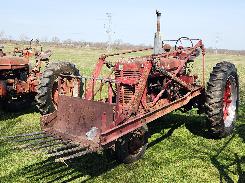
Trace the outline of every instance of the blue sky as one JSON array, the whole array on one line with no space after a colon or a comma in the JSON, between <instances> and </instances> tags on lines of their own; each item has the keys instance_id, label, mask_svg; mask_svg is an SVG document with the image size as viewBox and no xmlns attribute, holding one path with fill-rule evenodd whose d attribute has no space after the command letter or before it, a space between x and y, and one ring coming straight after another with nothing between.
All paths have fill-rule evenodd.
<instances>
[{"instance_id":1,"label":"blue sky","mask_svg":"<svg viewBox=\"0 0 245 183\"><path fill-rule=\"evenodd\" d=\"M155 31L155 23L156 19L155 14L156 9L162 11L161 28L162 35L166 39L172 39L184 36L203 39L206 47L215 47L216 43L216 39L218 39L217 48L240 49L245 49L245 0L236 0L232 1L226 0L207 0L203 1L193 0L178 1L154 0L88 0L84 1L80 0L44 0L40 1L26 0L7 0L1 2L0 18L1 17L0 31L4 31L8 35L17 38L24 34L32 38L46 38L50 39L55 36L61 39L66 39L70 38L75 40L94 41L106 41L107 37L104 26L106 22L106 12L110 12L112 16L113 39L119 39L125 42L136 44L153 44L153 35Z\"/></svg>"}]
</instances>

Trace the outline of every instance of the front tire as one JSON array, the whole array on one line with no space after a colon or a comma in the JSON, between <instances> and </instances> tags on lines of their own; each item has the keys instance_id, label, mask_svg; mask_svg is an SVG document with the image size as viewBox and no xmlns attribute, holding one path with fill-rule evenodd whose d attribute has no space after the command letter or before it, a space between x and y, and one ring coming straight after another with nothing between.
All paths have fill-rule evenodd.
<instances>
[{"instance_id":1,"label":"front tire","mask_svg":"<svg viewBox=\"0 0 245 183\"><path fill-rule=\"evenodd\" d=\"M136 161L143 157L144 154L146 150L148 142L148 130L147 126L143 126L138 129L124 136L116 142L115 148L116 156L117 160L120 162L126 163L126 164L135 162Z\"/></svg>"},{"instance_id":2,"label":"front tire","mask_svg":"<svg viewBox=\"0 0 245 183\"><path fill-rule=\"evenodd\" d=\"M237 70L234 64L227 62L221 62L216 65L213 69L212 73L210 74L210 78L207 84L206 99L205 105L206 109L206 114L208 118L208 127L214 138L222 138L228 136L232 134L234 129L238 106L239 96L239 87Z\"/></svg>"},{"instance_id":3,"label":"front tire","mask_svg":"<svg viewBox=\"0 0 245 183\"><path fill-rule=\"evenodd\" d=\"M51 63L46 67L45 71L44 71L37 90L37 94L35 98L37 107L42 115L48 114L53 112L57 109L58 97L58 75L63 74L79 76L79 71L75 66L75 65L68 62L58 62L56 63Z\"/></svg>"}]
</instances>

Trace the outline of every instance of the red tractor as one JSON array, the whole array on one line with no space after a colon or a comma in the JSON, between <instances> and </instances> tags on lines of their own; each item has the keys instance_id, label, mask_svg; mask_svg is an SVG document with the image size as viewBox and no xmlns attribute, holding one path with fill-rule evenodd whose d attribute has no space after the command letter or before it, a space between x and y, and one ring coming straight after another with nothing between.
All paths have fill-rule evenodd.
<instances>
[{"instance_id":1,"label":"red tractor","mask_svg":"<svg viewBox=\"0 0 245 183\"><path fill-rule=\"evenodd\" d=\"M93 152L101 150L109 150L115 154L118 160L125 163L130 163L142 157L147 147L148 131L147 124L175 110L180 109L187 111L193 108L198 108L200 112L204 111L207 115L207 122L210 131L216 137L220 138L231 134L234 128L234 124L238 107L238 77L236 68L232 63L226 62L220 62L214 67L205 90L204 70L205 72L205 49L202 40L198 39L190 39L186 37L182 37L176 40L166 40L162 41L160 37L160 18L161 14L157 11L157 30L154 43L153 54L139 57L129 58L122 58L115 62L110 62L106 60L110 57L136 52L136 50L121 53L106 55L102 55L99 59L91 77L79 76L76 70L76 75L72 74L60 74L58 80L54 79L57 75L55 68L44 71L38 91L37 98L39 108L42 113L41 122L42 132L21 135L17 136L25 141L37 140L32 145L36 145L40 142L40 148L46 148L52 146L52 150L49 151L49 156L55 156L57 161L65 161ZM202 77L200 82L197 75L191 75L190 66L200 54L202 57ZM49 104L54 95L57 100L55 107ZM107 68L107 76L103 76L101 72L103 68ZM47 138L46 145L43 141L37 141L41 138ZM184 41L188 41L190 46L181 45ZM174 46L170 46L167 42L175 42ZM57 68L65 64L63 63L57 63ZM57 86L58 90L52 90L53 86ZM67 69L63 73L70 73Z\"/></svg>"},{"instance_id":2,"label":"red tractor","mask_svg":"<svg viewBox=\"0 0 245 183\"><path fill-rule=\"evenodd\" d=\"M49 68L49 65L52 66L52 64L49 64L49 58L52 54L50 50L42 51L42 46L40 51L32 47L32 39L29 47L24 49L19 49L17 46L12 53L7 54L3 51L3 47L0 48L0 99L3 109L7 110L16 111L25 107L30 106L30 104L35 101L34 98L37 92L38 84L39 86L40 78L42 77L41 68L44 62L46 68ZM30 58L35 55L35 64L33 68L30 63ZM38 45L40 43L37 41Z\"/></svg>"},{"instance_id":3,"label":"red tractor","mask_svg":"<svg viewBox=\"0 0 245 183\"><path fill-rule=\"evenodd\" d=\"M20 109L34 101L34 99L41 74L40 70L41 66L41 62L45 61L48 62L51 51L42 52L34 52L31 46L25 49L20 49L16 47L12 53L5 54L2 47L0 51L0 98L3 108L7 110L15 110ZM30 62L30 58L35 54L36 61L36 65L31 69Z\"/></svg>"}]
</instances>

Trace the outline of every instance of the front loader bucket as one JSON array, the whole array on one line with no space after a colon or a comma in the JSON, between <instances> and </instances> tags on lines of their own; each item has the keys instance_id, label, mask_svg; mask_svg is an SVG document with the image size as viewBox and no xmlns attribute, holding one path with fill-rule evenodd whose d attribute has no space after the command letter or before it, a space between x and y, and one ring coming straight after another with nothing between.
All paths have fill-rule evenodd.
<instances>
[{"instance_id":1,"label":"front loader bucket","mask_svg":"<svg viewBox=\"0 0 245 183\"><path fill-rule=\"evenodd\" d=\"M86 100L79 98L72 97L61 95L59 99L58 109L54 113L47 115L41 117L41 125L44 132L53 136L58 137L64 140L73 142L80 145L80 147L87 148L96 151L100 146L100 135L106 128L110 126L113 121L113 109L114 105L102 102Z\"/></svg>"}]
</instances>

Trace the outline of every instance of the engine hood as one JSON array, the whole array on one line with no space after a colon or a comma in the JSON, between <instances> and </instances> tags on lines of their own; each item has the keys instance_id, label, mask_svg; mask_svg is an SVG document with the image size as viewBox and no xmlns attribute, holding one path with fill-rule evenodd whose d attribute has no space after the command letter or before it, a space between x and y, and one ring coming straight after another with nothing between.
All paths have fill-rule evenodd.
<instances>
[{"instance_id":1,"label":"engine hood","mask_svg":"<svg viewBox=\"0 0 245 183\"><path fill-rule=\"evenodd\" d=\"M19 69L27 67L29 62L28 59L21 57L17 57L11 56L13 57L5 56L4 57L0 57L0 70L7 69L5 70L12 69Z\"/></svg>"}]
</instances>

